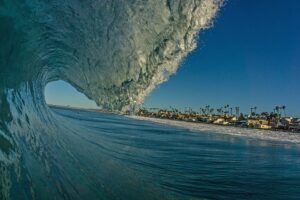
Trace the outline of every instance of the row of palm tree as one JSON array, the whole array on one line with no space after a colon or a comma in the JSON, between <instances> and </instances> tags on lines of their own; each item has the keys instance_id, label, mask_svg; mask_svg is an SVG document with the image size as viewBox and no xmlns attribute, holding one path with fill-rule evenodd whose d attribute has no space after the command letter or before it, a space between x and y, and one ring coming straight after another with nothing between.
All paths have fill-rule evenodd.
<instances>
[{"instance_id":1,"label":"row of palm tree","mask_svg":"<svg viewBox=\"0 0 300 200\"><path fill-rule=\"evenodd\" d=\"M230 113L231 116L233 116L233 108L226 104L225 106L220 108L216 109L217 113L221 115L228 114ZM274 110L273 108L274 113L281 117L282 113L286 116L286 106L284 105L280 106L275 106ZM257 115L257 106L255 106L250 108L250 115ZM235 113L236 116L240 116L240 107L235 107ZM208 106L208 108L210 107L209 105L205 107L207 108ZM205 114L207 112L201 112ZM211 114L212 114L212 112L208 113ZM203 111L203 108L202 109Z\"/></svg>"},{"instance_id":2,"label":"row of palm tree","mask_svg":"<svg viewBox=\"0 0 300 200\"><path fill-rule=\"evenodd\" d=\"M231 105L227 104L222 107L215 109L213 108L209 105L203 106L205 107L200 107L199 112L200 110L200 114L207 115L211 115L215 114L222 115L228 115L233 116L233 110L235 110L235 116L239 117L240 115L240 107L231 107L229 106ZM286 106L284 105L280 106L275 106L273 110L273 113L278 115L279 116L283 115L281 114L283 113L285 117L286 115ZM250 116L254 116L258 115L257 112L257 106L255 106L250 108ZM185 107L184 112L185 113L197 113L190 107ZM175 108L170 106L170 110L176 113L180 112L179 110ZM150 110L159 110L159 108L150 108ZM264 112L259 115L263 115L267 113L268 112Z\"/></svg>"},{"instance_id":3,"label":"row of palm tree","mask_svg":"<svg viewBox=\"0 0 300 200\"><path fill-rule=\"evenodd\" d=\"M200 108L200 113L205 115L209 115L214 114L215 110L216 111L218 115L229 115L229 113L232 117L233 115L233 109L235 109L236 115L239 116L239 112L240 108L239 107L235 107L235 108L229 106L229 104L227 104L222 107L215 109L210 107L210 105L206 105L204 108Z\"/></svg>"},{"instance_id":4,"label":"row of palm tree","mask_svg":"<svg viewBox=\"0 0 300 200\"><path fill-rule=\"evenodd\" d=\"M285 117L286 115L286 111L285 113L286 107L287 106L283 105L281 106L275 106L274 110L273 108L274 113L277 113L278 115L282 115L282 111L284 114Z\"/></svg>"}]
</instances>

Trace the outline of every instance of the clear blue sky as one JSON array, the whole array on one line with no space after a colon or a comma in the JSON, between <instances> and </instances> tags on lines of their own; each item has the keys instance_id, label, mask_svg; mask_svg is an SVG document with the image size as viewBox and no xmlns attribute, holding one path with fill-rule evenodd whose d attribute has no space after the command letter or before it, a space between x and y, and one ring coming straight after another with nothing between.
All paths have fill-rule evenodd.
<instances>
[{"instance_id":1,"label":"clear blue sky","mask_svg":"<svg viewBox=\"0 0 300 200\"><path fill-rule=\"evenodd\" d=\"M97 106L95 102L91 100L90 100L83 94L77 91L74 87L67 83L63 81L56 81L48 84L45 89L45 98L47 103L52 104L59 105L76 107L83 108L97 108Z\"/></svg>"},{"instance_id":2,"label":"clear blue sky","mask_svg":"<svg viewBox=\"0 0 300 200\"><path fill-rule=\"evenodd\" d=\"M158 87L145 101L145 105L149 107L166 107L173 106L181 108L189 106L197 110L202 106L208 104L215 107L220 107L226 104L233 106L240 106L243 112L249 112L251 106L257 106L259 111L271 111L275 105L287 105L287 113L300 117L300 0L262 0L258 1L248 0L230 0L221 11L215 21L214 27L201 33L198 48L185 59L176 75L172 76L169 81ZM66 104L77 105L73 102L75 93L70 86L65 85L62 81L51 85L46 90L49 102L60 104L64 96ZM91 102L86 103L83 96L76 101L83 107L94 107Z\"/></svg>"}]
</instances>

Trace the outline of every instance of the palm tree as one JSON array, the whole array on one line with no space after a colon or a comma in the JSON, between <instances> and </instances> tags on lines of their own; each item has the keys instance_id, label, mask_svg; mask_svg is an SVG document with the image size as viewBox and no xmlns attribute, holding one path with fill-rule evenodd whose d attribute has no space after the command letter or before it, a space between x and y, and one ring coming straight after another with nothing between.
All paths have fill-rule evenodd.
<instances>
[{"instance_id":1,"label":"palm tree","mask_svg":"<svg viewBox=\"0 0 300 200\"><path fill-rule=\"evenodd\" d=\"M225 112L224 110L225 114L225 115L229 113L229 105L228 104L224 106Z\"/></svg>"},{"instance_id":2,"label":"palm tree","mask_svg":"<svg viewBox=\"0 0 300 200\"><path fill-rule=\"evenodd\" d=\"M285 113L286 107L284 104L282 107L281 107L284 113L285 118L286 116L286 111Z\"/></svg>"},{"instance_id":3,"label":"palm tree","mask_svg":"<svg viewBox=\"0 0 300 200\"><path fill-rule=\"evenodd\" d=\"M206 105L205 110L206 108L206 113L209 114L210 106L211 105Z\"/></svg>"},{"instance_id":4,"label":"palm tree","mask_svg":"<svg viewBox=\"0 0 300 200\"><path fill-rule=\"evenodd\" d=\"M255 116L256 115L256 111L257 107L255 106L250 108L251 112L250 110L250 116L254 116L253 115Z\"/></svg>"},{"instance_id":5,"label":"palm tree","mask_svg":"<svg viewBox=\"0 0 300 200\"><path fill-rule=\"evenodd\" d=\"M229 105L228 104L224 106L225 110L226 108L229 109ZM229 113L229 110L228 111Z\"/></svg>"},{"instance_id":6,"label":"palm tree","mask_svg":"<svg viewBox=\"0 0 300 200\"><path fill-rule=\"evenodd\" d=\"M239 117L240 113L239 115L240 108L239 107L235 107L236 113L236 117Z\"/></svg>"},{"instance_id":7,"label":"palm tree","mask_svg":"<svg viewBox=\"0 0 300 200\"><path fill-rule=\"evenodd\" d=\"M279 114L280 107L278 106L276 106L275 109L276 113Z\"/></svg>"},{"instance_id":8,"label":"palm tree","mask_svg":"<svg viewBox=\"0 0 300 200\"><path fill-rule=\"evenodd\" d=\"M203 115L206 115L206 109L205 108L201 108Z\"/></svg>"},{"instance_id":9,"label":"palm tree","mask_svg":"<svg viewBox=\"0 0 300 200\"><path fill-rule=\"evenodd\" d=\"M184 113L187 113L187 107L184 108Z\"/></svg>"},{"instance_id":10,"label":"palm tree","mask_svg":"<svg viewBox=\"0 0 300 200\"><path fill-rule=\"evenodd\" d=\"M246 119L243 114L244 113L241 113L238 119L240 121L245 120Z\"/></svg>"}]
</instances>

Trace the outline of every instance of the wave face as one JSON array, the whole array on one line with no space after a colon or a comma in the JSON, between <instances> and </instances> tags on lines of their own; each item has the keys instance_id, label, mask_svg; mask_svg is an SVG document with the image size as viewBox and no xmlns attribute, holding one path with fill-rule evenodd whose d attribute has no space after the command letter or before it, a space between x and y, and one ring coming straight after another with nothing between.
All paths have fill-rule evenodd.
<instances>
[{"instance_id":1,"label":"wave face","mask_svg":"<svg viewBox=\"0 0 300 200\"><path fill-rule=\"evenodd\" d=\"M195 38L199 30L207 28L211 24L211 20L218 9L220 1L212 0L198 0L182 1L178 0L156 1L131 0L133 1L113 0L66 1L58 0L50 2L46 1L27 1L23 4L16 0L1 0L1 45L1 67L2 74L9 77L9 84L20 84L20 82L35 80L39 77L38 84L43 86L50 81L62 79L68 82L92 99L96 101L98 105L111 110L121 110L131 103L141 103L144 97L158 84L164 81L176 71L178 64L183 57L195 47Z\"/></svg>"},{"instance_id":2,"label":"wave face","mask_svg":"<svg viewBox=\"0 0 300 200\"><path fill-rule=\"evenodd\" d=\"M209 27L222 2L218 0L168 0L164 1L158 0L145 1L141 0L52 0L0 0L0 140L0 199L33 199L38 198L47 199L80 199L79 193L84 195L80 197L105 198L98 194L96 189L87 186L80 189L72 184L73 177L71 172L78 172L76 178L84 183L88 179L84 175L87 169L79 169L75 167L79 160L75 158L73 150L79 155L80 151L74 149L81 139L73 139L87 130L81 126L75 125L63 118L59 117L48 108L44 99L44 89L47 83L60 79L68 82L102 107L108 110L119 111L125 110L129 105L141 103L146 95L157 85L164 81L175 72L180 62L196 45L195 39L200 31ZM59 161L66 165L58 165Z\"/></svg>"}]
</instances>

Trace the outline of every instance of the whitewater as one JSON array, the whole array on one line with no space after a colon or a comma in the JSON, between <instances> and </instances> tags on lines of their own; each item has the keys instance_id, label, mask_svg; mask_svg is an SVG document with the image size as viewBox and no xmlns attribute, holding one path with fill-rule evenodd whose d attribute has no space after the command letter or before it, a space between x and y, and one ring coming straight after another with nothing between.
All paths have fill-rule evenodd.
<instances>
[{"instance_id":1,"label":"whitewater","mask_svg":"<svg viewBox=\"0 0 300 200\"><path fill-rule=\"evenodd\" d=\"M274 188L265 183L273 182L277 192L265 194L270 199L276 199L274 195L290 200L299 195L299 162L295 159L299 152L296 146L256 147L271 158L273 151L278 152L278 158L267 162L255 163L262 168L251 171L252 164L245 168L246 157L253 159L264 155L256 152L249 153L244 141L239 141L228 150L228 140L221 141L208 133L202 137L193 133L168 127L157 126L115 115L69 110L49 108L45 101L44 90L48 83L58 80L64 80L93 100L102 108L110 111L121 112L143 102L144 97L176 71L182 60L195 48L202 31L212 26L213 20L224 2L219 0L83 0L0 0L0 196L0 200L63 199L213 199L219 198L228 199L247 197L258 197ZM251 190L251 181L264 176L256 190ZM233 162L237 163L237 174L223 169L231 168ZM276 168L268 170L272 161ZM286 191L283 185L290 186L290 192ZM233 155L235 148L242 154ZM271 177L269 172L279 175ZM239 188L240 183L245 183L244 187ZM222 181L225 176L230 182ZM248 171L250 176L243 176Z\"/></svg>"},{"instance_id":2,"label":"whitewater","mask_svg":"<svg viewBox=\"0 0 300 200\"><path fill-rule=\"evenodd\" d=\"M154 118L137 116L128 116L133 119L149 121L161 124L185 128L192 131L205 132L211 132L221 134L225 134L234 136L251 138L256 140L260 140L284 142L298 144L300 144L300 134L298 133L279 131L266 130L252 129L236 127L220 125L207 124L203 123L198 123L182 121L165 119Z\"/></svg>"}]
</instances>

